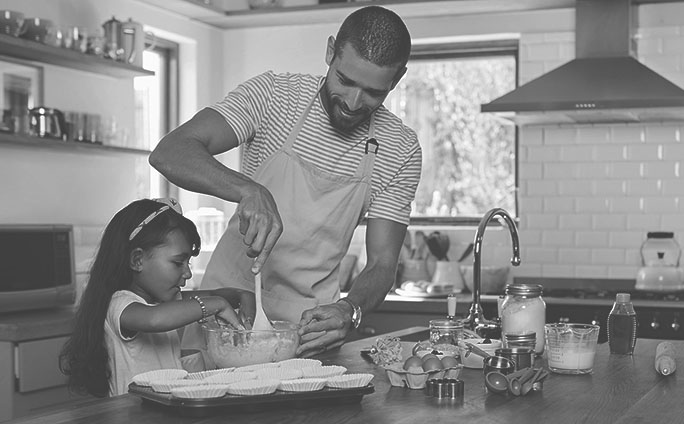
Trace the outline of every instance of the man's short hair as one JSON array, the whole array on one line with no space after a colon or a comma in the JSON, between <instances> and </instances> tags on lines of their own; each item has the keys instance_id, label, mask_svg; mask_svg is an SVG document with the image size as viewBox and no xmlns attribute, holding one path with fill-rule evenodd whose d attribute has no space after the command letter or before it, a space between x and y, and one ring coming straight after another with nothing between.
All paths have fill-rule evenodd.
<instances>
[{"instance_id":1,"label":"man's short hair","mask_svg":"<svg viewBox=\"0 0 684 424\"><path fill-rule=\"evenodd\" d=\"M397 66L403 68L408 60L411 48L411 40L409 32L401 18L395 13L385 8L377 6L368 6L357 10L350 14L343 22L337 34L335 42L335 55L341 54L342 49L348 42L361 57L379 66Z\"/></svg>"}]
</instances>

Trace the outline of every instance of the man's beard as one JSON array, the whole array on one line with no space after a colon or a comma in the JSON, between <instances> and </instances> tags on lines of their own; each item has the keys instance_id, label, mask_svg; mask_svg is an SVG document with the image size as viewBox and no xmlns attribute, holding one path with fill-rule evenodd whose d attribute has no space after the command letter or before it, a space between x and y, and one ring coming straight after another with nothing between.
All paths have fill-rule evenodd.
<instances>
[{"instance_id":1,"label":"man's beard","mask_svg":"<svg viewBox=\"0 0 684 424\"><path fill-rule=\"evenodd\" d=\"M350 132L354 130L369 119L373 111L364 107L354 112L350 112L343 101L340 97L329 92L326 86L324 86L321 94L326 97L328 108L326 111L328 115L331 125L336 129L342 132Z\"/></svg>"}]
</instances>

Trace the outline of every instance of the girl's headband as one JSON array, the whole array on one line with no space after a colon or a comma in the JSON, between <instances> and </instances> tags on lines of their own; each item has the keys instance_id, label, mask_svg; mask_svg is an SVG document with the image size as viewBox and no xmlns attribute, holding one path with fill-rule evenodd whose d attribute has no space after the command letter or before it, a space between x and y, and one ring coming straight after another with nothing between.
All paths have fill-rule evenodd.
<instances>
[{"instance_id":1,"label":"girl's headband","mask_svg":"<svg viewBox=\"0 0 684 424\"><path fill-rule=\"evenodd\" d=\"M172 209L176 212L182 215L182 209L178 201L172 198L154 198L153 201L164 204L165 205L153 212L144 219L131 233L129 237L129 241L132 241L137 234L142 230L142 228L153 220L159 215L169 209Z\"/></svg>"}]
</instances>

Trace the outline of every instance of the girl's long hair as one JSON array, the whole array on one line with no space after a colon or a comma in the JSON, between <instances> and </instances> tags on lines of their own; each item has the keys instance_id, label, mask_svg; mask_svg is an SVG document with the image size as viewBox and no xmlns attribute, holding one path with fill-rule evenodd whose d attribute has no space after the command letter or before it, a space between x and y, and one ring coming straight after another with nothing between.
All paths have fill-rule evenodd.
<instances>
[{"instance_id":1,"label":"girl's long hair","mask_svg":"<svg viewBox=\"0 0 684 424\"><path fill-rule=\"evenodd\" d=\"M194 223L171 209L162 213L145 225L133 239L129 241L130 234L142 221L155 211L160 209L164 204L151 200L143 199L131 203L116 214L105 229L98 250L91 268L87 285L79 304L72 335L63 348L59 358L60 369L68 378L69 390L78 393L87 393L99 397L106 397L109 392L109 382L112 372L109 366L109 357L105 337L104 323L111 298L116 291L130 288L133 277L133 271L130 266L130 253L137 248L147 251L164 243L170 231L179 230L193 247L193 257L199 253L200 245L200 237Z\"/></svg>"}]
</instances>

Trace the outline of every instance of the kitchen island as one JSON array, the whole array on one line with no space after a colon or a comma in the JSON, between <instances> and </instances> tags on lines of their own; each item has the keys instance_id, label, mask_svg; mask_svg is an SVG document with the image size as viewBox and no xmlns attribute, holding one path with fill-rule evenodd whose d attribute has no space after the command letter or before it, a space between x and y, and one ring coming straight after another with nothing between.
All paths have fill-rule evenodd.
<instances>
[{"instance_id":1,"label":"kitchen island","mask_svg":"<svg viewBox=\"0 0 684 424\"><path fill-rule=\"evenodd\" d=\"M363 357L360 352L374 343L374 339L365 339L348 343L338 350L318 356L325 364L336 364L346 366L349 372L373 372L374 393L366 394L360 402L320 406L313 402L310 406L294 408L286 407L240 412L224 411L218 414L204 417L189 417L167 407L143 401L138 397L130 394L104 399L71 402L40 414L15 420L9 423L39 423L50 424L73 423L125 424L136 423L261 423L417 423L421 422L516 423L578 423L582 422L611 423L655 422L664 423L682 422L684 418L684 372L680 371L666 377L657 374L653 367L655 349L660 340L638 340L634 356L610 355L607 343L598 346L593 375L569 376L552 374L545 380L543 390L520 397L487 393L483 386L482 370L464 369L460 377L465 383L465 395L463 401L426 397L423 391L391 386L383 369ZM675 341L679 366L684 366L684 342ZM394 334L403 337L418 332L424 333L424 328L416 327ZM404 354L409 355L412 342L404 342ZM545 360L538 357L536 366L545 365Z\"/></svg>"}]
</instances>

